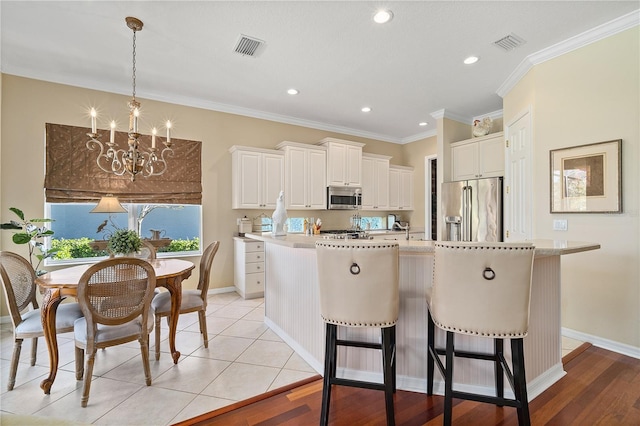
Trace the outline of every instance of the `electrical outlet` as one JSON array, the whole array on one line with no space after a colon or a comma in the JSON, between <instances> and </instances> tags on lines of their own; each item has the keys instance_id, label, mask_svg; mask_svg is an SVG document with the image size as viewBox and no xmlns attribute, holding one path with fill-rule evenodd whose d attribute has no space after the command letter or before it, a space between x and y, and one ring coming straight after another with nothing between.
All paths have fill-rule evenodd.
<instances>
[{"instance_id":1,"label":"electrical outlet","mask_svg":"<svg viewBox=\"0 0 640 426\"><path fill-rule=\"evenodd\" d=\"M567 231L568 229L568 221L566 220L554 220L553 223L553 230L563 231Z\"/></svg>"}]
</instances>

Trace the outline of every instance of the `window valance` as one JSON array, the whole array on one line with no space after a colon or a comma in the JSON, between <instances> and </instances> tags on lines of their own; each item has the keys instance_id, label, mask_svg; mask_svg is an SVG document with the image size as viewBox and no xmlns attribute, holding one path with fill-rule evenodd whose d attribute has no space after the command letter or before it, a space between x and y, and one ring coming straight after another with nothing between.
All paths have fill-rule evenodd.
<instances>
[{"instance_id":1,"label":"window valance","mask_svg":"<svg viewBox=\"0 0 640 426\"><path fill-rule=\"evenodd\" d=\"M174 155L167 159L168 167L164 174L147 178L138 175L132 183L129 173L119 176L102 171L96 163L97 150L89 150L86 146L89 128L46 123L46 164L45 187L46 201L54 203L77 202L95 202L107 194L115 194L121 202L142 203L185 204L201 204L202 193L201 176L201 142L172 138ZM127 146L127 132L115 132L115 143L122 148ZM151 143L151 135L142 135L141 145L149 147ZM102 141L109 139L109 131L97 129Z\"/></svg>"}]
</instances>

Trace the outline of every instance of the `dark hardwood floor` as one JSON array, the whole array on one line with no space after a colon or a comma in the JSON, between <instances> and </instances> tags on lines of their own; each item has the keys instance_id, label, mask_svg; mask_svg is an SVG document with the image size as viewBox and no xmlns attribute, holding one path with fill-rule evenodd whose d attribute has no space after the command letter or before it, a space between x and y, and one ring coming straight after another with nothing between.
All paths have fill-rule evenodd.
<instances>
[{"instance_id":1,"label":"dark hardwood floor","mask_svg":"<svg viewBox=\"0 0 640 426\"><path fill-rule=\"evenodd\" d=\"M530 403L532 425L640 425L640 360L585 344L562 359L568 374ZM319 424L322 384L320 376L289 389L282 389L205 414L179 424L180 426L231 425L273 426L278 425L315 425ZM330 425L385 425L385 419L383 392L337 386L333 388L330 417ZM428 397L421 393L398 391L395 396L395 416L397 426L442 425L443 396ZM516 409L454 399L453 419L456 426L517 425Z\"/></svg>"}]
</instances>

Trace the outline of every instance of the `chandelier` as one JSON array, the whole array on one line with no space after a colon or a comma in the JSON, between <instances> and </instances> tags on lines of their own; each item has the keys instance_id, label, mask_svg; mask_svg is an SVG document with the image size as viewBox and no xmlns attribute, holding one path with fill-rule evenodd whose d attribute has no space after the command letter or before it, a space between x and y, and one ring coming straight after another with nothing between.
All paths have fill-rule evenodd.
<instances>
[{"instance_id":1,"label":"chandelier","mask_svg":"<svg viewBox=\"0 0 640 426\"><path fill-rule=\"evenodd\" d=\"M95 160L101 170L120 176L129 173L133 182L139 173L146 178L152 176L161 175L167 170L167 163L165 157L173 156L173 149L171 149L171 121L166 121L166 139L162 142L164 147L160 153L156 145L156 137L157 131L155 127L152 129L151 146L147 152L141 148L139 140L142 135L138 132L138 123L140 108L140 104L136 99L136 32L142 30L144 22L134 17L126 17L126 26L133 31L132 99L128 102L129 112L128 149L119 148L115 141L115 121L111 121L109 142L102 143L96 130L97 114L95 108L91 108L91 133L86 134L91 139L85 143L89 150L99 149L99 154Z\"/></svg>"}]
</instances>

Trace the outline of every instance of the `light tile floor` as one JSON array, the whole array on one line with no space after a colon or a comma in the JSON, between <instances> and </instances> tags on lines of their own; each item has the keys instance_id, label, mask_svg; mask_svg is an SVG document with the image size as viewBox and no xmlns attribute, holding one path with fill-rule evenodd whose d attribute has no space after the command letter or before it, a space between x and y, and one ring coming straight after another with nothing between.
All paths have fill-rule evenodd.
<instances>
[{"instance_id":1,"label":"light tile floor","mask_svg":"<svg viewBox=\"0 0 640 426\"><path fill-rule=\"evenodd\" d=\"M563 357L575 349L576 349L584 343L584 342L567 337L563 336L562 337L562 355Z\"/></svg>"},{"instance_id":2,"label":"light tile floor","mask_svg":"<svg viewBox=\"0 0 640 426\"><path fill-rule=\"evenodd\" d=\"M39 387L40 382L48 375L48 352L43 338L39 339L37 363L32 368L29 364L31 340L24 340L14 390L8 392L6 388L13 345L11 324L3 324L1 328L0 365L0 411L8 413L41 416L91 424L109 425L168 425L318 374L264 324L264 299L245 300L235 292L209 296L207 318L209 346L206 350L202 342L196 313L180 315L175 344L182 355L177 365L173 364L168 348L168 331L166 321L162 321L161 338L161 359L155 360L153 331L150 337L150 359L153 385L146 387L138 341L98 351L93 372L93 379L88 406L81 409L80 402L83 381L75 381L74 345L72 332L59 335L60 355L59 370L50 395L45 395Z\"/></svg>"}]
</instances>

